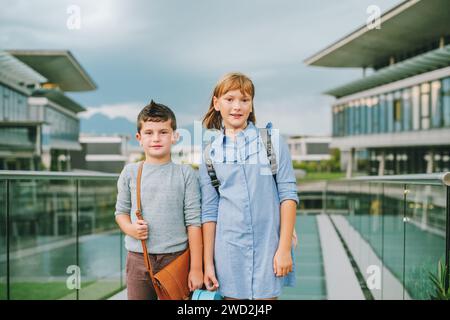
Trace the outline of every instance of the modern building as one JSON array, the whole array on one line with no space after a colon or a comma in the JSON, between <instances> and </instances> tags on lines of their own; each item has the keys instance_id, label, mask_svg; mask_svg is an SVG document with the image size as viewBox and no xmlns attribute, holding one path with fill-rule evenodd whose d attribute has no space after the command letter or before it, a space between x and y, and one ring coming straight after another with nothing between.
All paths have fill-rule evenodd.
<instances>
[{"instance_id":1,"label":"modern building","mask_svg":"<svg viewBox=\"0 0 450 320\"><path fill-rule=\"evenodd\" d=\"M336 98L332 107L332 138L331 148L340 148L342 165L346 168L348 176L356 172L363 172L372 175L442 172L450 170L450 0L412 0L403 2L380 16L380 28L375 28L371 25L364 25L326 48L305 60L306 65L337 68L360 68L364 71L362 78L324 92Z\"/></svg>"},{"instance_id":2,"label":"modern building","mask_svg":"<svg viewBox=\"0 0 450 320\"><path fill-rule=\"evenodd\" d=\"M124 166L128 161L129 152L128 151L128 142L130 137L125 135L107 136L103 136L81 135L79 139L82 149L78 151L71 151L70 156L72 160L72 168L75 169L113 173L120 173Z\"/></svg>"},{"instance_id":3,"label":"modern building","mask_svg":"<svg viewBox=\"0 0 450 320\"><path fill-rule=\"evenodd\" d=\"M65 92L76 92L92 90L96 89L96 85L69 51L10 50L0 52L0 169L15 170L43 170L66 171L71 169L70 151L82 149L78 141L79 131L79 119L77 114L85 110L81 105L65 94Z\"/></svg>"},{"instance_id":4,"label":"modern building","mask_svg":"<svg viewBox=\"0 0 450 320\"><path fill-rule=\"evenodd\" d=\"M326 137L300 136L292 136L287 138L287 142L290 153L293 161L304 162L319 162L323 160L328 160L331 158L329 146L331 142L331 137Z\"/></svg>"}]
</instances>

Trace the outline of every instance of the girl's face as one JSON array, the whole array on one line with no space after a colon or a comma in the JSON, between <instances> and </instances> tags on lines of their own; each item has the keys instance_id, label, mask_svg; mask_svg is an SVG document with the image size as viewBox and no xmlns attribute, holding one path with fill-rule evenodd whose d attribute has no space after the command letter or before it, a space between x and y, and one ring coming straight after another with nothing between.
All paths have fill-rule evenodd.
<instances>
[{"instance_id":1,"label":"girl's face","mask_svg":"<svg viewBox=\"0 0 450 320\"><path fill-rule=\"evenodd\" d=\"M253 105L252 97L246 94L242 94L240 90L236 89L227 92L219 97L213 97L214 107L216 111L220 111L221 116L223 120L224 125L226 129L231 129L235 131L243 130L247 124L247 120L249 116L252 111Z\"/></svg>"}]
</instances>

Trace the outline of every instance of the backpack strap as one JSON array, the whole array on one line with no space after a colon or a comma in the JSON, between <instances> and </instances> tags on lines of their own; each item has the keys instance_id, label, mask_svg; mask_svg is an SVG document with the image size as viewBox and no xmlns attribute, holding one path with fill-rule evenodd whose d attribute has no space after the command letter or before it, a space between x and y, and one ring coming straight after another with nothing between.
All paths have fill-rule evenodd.
<instances>
[{"instance_id":1,"label":"backpack strap","mask_svg":"<svg viewBox=\"0 0 450 320\"><path fill-rule=\"evenodd\" d=\"M208 174L211 180L212 185L215 189L219 196L219 190L220 182L217 177L213 164L212 158L211 158L210 154L212 143L210 143L205 147L204 154L204 158Z\"/></svg>"},{"instance_id":2,"label":"backpack strap","mask_svg":"<svg viewBox=\"0 0 450 320\"><path fill-rule=\"evenodd\" d=\"M273 150L271 137L271 133L269 128L263 128L259 129L263 143L266 149L267 155L270 165L272 174L274 178L274 179L276 183L276 176L278 168L277 162L276 159L276 155L274 151Z\"/></svg>"}]
</instances>

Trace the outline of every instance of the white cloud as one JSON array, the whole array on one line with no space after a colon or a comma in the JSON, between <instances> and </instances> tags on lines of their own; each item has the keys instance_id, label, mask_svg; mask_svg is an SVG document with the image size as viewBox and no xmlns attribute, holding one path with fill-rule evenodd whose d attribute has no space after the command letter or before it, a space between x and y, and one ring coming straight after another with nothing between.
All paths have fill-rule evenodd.
<instances>
[{"instance_id":1,"label":"white cloud","mask_svg":"<svg viewBox=\"0 0 450 320\"><path fill-rule=\"evenodd\" d=\"M127 102L129 103L109 104L102 105L95 107L90 106L86 107L87 111L80 113L80 117L85 118L89 118L94 115L99 113L108 117L111 119L118 117L123 117L130 121L134 123L135 122L140 111L145 103L131 102Z\"/></svg>"}]
</instances>

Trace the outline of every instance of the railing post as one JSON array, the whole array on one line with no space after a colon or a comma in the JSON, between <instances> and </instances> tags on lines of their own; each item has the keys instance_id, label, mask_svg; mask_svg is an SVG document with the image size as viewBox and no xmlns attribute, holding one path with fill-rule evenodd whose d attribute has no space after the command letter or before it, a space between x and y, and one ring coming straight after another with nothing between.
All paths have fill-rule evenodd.
<instances>
[{"instance_id":1,"label":"railing post","mask_svg":"<svg viewBox=\"0 0 450 320\"><path fill-rule=\"evenodd\" d=\"M446 292L449 288L449 274L450 268L449 264L450 246L450 186L446 186L447 195L446 204L446 236L445 267L446 270L445 287Z\"/></svg>"},{"instance_id":2,"label":"railing post","mask_svg":"<svg viewBox=\"0 0 450 320\"><path fill-rule=\"evenodd\" d=\"M6 274L6 296L7 300L10 300L10 180L6 178L6 205L5 203L6 209L5 207L6 215L6 269L7 267Z\"/></svg>"},{"instance_id":3,"label":"railing post","mask_svg":"<svg viewBox=\"0 0 450 320\"><path fill-rule=\"evenodd\" d=\"M79 276L80 282L81 282L81 271L79 257L79 179L75 179L76 189L76 264L80 271L80 275ZM82 284L80 283L79 283L76 288L76 300L79 300L79 286Z\"/></svg>"}]
</instances>

